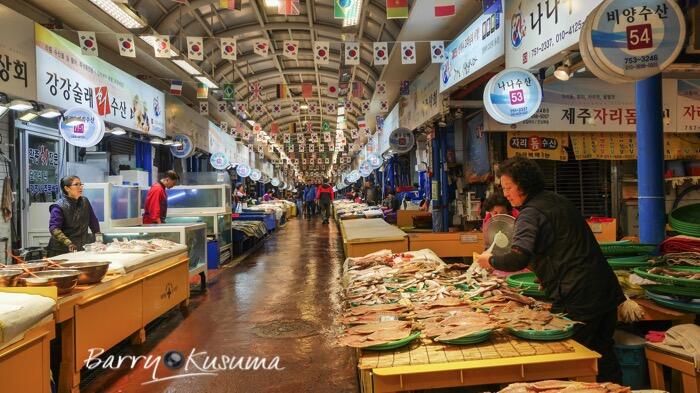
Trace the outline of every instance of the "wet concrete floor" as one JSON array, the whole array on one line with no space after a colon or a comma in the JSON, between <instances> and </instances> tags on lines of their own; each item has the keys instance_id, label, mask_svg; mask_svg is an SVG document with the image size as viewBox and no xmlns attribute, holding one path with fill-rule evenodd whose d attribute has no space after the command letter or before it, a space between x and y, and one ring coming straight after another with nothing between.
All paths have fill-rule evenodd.
<instances>
[{"instance_id":1,"label":"wet concrete floor","mask_svg":"<svg viewBox=\"0 0 700 393\"><path fill-rule=\"evenodd\" d=\"M90 376L83 381L83 392L204 392L208 393L227 392L297 392L331 393L358 392L354 350L334 347L333 320L340 314L339 283L343 259L342 242L336 224L323 225L319 217L311 221L296 218L266 240L262 246L237 266L220 270L204 295L193 294L189 315L184 317L177 311L170 312L155 328L148 331L147 342L142 346L126 345L115 351L115 361L119 355L151 355L150 367L141 360L133 370L129 360L118 369L84 373ZM197 366L208 371L207 356L210 362L217 356L219 367L230 369L207 375L181 377L187 373L202 373ZM260 367L255 371L249 357L258 357ZM280 357L276 367L273 361L275 356ZM180 376L178 378L152 382L160 379ZM244 357L244 363L236 363L239 357Z\"/></svg>"}]
</instances>

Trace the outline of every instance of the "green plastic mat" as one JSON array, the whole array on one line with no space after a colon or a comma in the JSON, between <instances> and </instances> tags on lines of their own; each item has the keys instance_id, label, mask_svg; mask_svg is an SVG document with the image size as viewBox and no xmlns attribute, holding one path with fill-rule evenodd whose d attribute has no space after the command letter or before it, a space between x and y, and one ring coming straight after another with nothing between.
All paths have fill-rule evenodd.
<instances>
[{"instance_id":1,"label":"green plastic mat","mask_svg":"<svg viewBox=\"0 0 700 393\"><path fill-rule=\"evenodd\" d=\"M416 331L410 335L400 340L368 347L362 349L366 350L377 351L389 350L399 348L408 344L415 339L419 337L421 333L420 331Z\"/></svg>"},{"instance_id":2,"label":"green plastic mat","mask_svg":"<svg viewBox=\"0 0 700 393\"><path fill-rule=\"evenodd\" d=\"M640 255L638 256L624 257L612 258L608 258L607 260L610 266L614 269L632 269L638 267L648 266L649 264L648 260L653 257L649 255Z\"/></svg>"},{"instance_id":3,"label":"green plastic mat","mask_svg":"<svg viewBox=\"0 0 700 393\"><path fill-rule=\"evenodd\" d=\"M669 215L669 223L673 229L683 234L694 236L700 235L700 204L692 204L680 207L672 211Z\"/></svg>"},{"instance_id":4,"label":"green plastic mat","mask_svg":"<svg viewBox=\"0 0 700 393\"><path fill-rule=\"evenodd\" d=\"M550 331L541 332L528 330L519 330L509 329L509 332L513 335L520 338L524 339L542 341L555 341L562 340L572 337L574 332L572 329L565 331L557 331L557 334Z\"/></svg>"},{"instance_id":5,"label":"green plastic mat","mask_svg":"<svg viewBox=\"0 0 700 393\"><path fill-rule=\"evenodd\" d=\"M519 273L508 276L506 280L507 284L511 287L517 288L524 289L523 294L527 296L538 297L542 298L546 296L544 292L539 289L539 283L535 282L536 277L535 273L531 272L525 273Z\"/></svg>"},{"instance_id":6,"label":"green plastic mat","mask_svg":"<svg viewBox=\"0 0 700 393\"><path fill-rule=\"evenodd\" d=\"M601 243L600 246L605 256L628 256L644 254L650 254L656 250L657 246L652 244L646 244L626 243L615 242L611 243Z\"/></svg>"},{"instance_id":7,"label":"green plastic mat","mask_svg":"<svg viewBox=\"0 0 700 393\"><path fill-rule=\"evenodd\" d=\"M700 280L687 279L648 273L651 268L645 267L639 267L632 270L641 277L660 283L682 286L685 287L700 288ZM698 273L700 273L700 268L696 267L679 267L677 266L669 267L664 266L668 269L679 271L688 271Z\"/></svg>"},{"instance_id":8,"label":"green plastic mat","mask_svg":"<svg viewBox=\"0 0 700 393\"><path fill-rule=\"evenodd\" d=\"M677 300L671 297L655 293L651 291L647 290L646 295L655 302L667 307L678 310L685 311L697 314L700 314L700 302L688 302Z\"/></svg>"},{"instance_id":9,"label":"green plastic mat","mask_svg":"<svg viewBox=\"0 0 700 393\"><path fill-rule=\"evenodd\" d=\"M672 296L682 296L689 297L700 298L700 288L689 287L685 287L674 285L657 284L659 285L644 285L643 288L658 294Z\"/></svg>"},{"instance_id":10,"label":"green plastic mat","mask_svg":"<svg viewBox=\"0 0 700 393\"><path fill-rule=\"evenodd\" d=\"M488 329L483 331L474 333L457 339L449 340L434 340L442 343L454 345L462 345L475 344L483 342L489 339L493 330L492 329Z\"/></svg>"}]
</instances>

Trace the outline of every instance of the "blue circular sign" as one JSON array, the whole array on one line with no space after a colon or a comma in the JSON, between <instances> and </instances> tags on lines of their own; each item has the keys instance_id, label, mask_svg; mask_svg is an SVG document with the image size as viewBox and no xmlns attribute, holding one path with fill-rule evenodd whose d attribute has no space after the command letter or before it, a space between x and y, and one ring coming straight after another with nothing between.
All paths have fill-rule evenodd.
<instances>
[{"instance_id":1,"label":"blue circular sign","mask_svg":"<svg viewBox=\"0 0 700 393\"><path fill-rule=\"evenodd\" d=\"M513 124L527 119L534 115L541 104L542 98L542 90L536 77L531 73L523 69L515 68L511 68L498 73L489 83L484 91L484 99L486 109L493 118L505 124Z\"/></svg>"},{"instance_id":2,"label":"blue circular sign","mask_svg":"<svg viewBox=\"0 0 700 393\"><path fill-rule=\"evenodd\" d=\"M367 155L366 160L367 161L371 164L373 169L377 169L381 167L383 163L383 159L379 154L373 153L371 153Z\"/></svg>"},{"instance_id":3,"label":"blue circular sign","mask_svg":"<svg viewBox=\"0 0 700 393\"><path fill-rule=\"evenodd\" d=\"M190 137L186 135L182 134L177 134L173 136L173 141L180 144L177 146L170 146L171 154L176 158L181 158L179 159L187 158L194 153L194 145Z\"/></svg>"},{"instance_id":4,"label":"blue circular sign","mask_svg":"<svg viewBox=\"0 0 700 393\"><path fill-rule=\"evenodd\" d=\"M408 152L412 149L415 144L415 138L412 131L406 128L400 127L390 133L389 139L389 143L391 148L393 152L399 154L403 154Z\"/></svg>"},{"instance_id":5,"label":"blue circular sign","mask_svg":"<svg viewBox=\"0 0 700 393\"><path fill-rule=\"evenodd\" d=\"M96 113L88 108L77 107L67 110L59 122L59 129L62 136L69 144L80 147L90 147L95 145L101 141L104 135L105 127L103 119ZM79 123L69 125L63 122L69 119L72 121L79 121Z\"/></svg>"},{"instance_id":6,"label":"blue circular sign","mask_svg":"<svg viewBox=\"0 0 700 393\"><path fill-rule=\"evenodd\" d=\"M593 14L590 29L584 33L589 36L593 58L599 60L601 68L606 69L613 74L640 80L658 74L674 62L682 50L686 32L685 17L681 9L674 0L606 0Z\"/></svg>"},{"instance_id":7,"label":"blue circular sign","mask_svg":"<svg viewBox=\"0 0 700 393\"><path fill-rule=\"evenodd\" d=\"M239 164L236 168L236 172L238 176L244 178L250 176L251 172L251 168L246 164Z\"/></svg>"},{"instance_id":8,"label":"blue circular sign","mask_svg":"<svg viewBox=\"0 0 700 393\"><path fill-rule=\"evenodd\" d=\"M373 169L371 164L369 161L365 160L360 165L359 170L359 174L363 177L368 177L371 173Z\"/></svg>"},{"instance_id":9,"label":"blue circular sign","mask_svg":"<svg viewBox=\"0 0 700 393\"><path fill-rule=\"evenodd\" d=\"M253 169L250 174L250 179L257 182L258 181L262 178L262 174L260 170L256 169Z\"/></svg>"},{"instance_id":10,"label":"blue circular sign","mask_svg":"<svg viewBox=\"0 0 700 393\"><path fill-rule=\"evenodd\" d=\"M225 153L221 152L216 152L211 155L210 160L212 167L218 170L222 170L226 169L229 165L230 161L228 157Z\"/></svg>"}]
</instances>

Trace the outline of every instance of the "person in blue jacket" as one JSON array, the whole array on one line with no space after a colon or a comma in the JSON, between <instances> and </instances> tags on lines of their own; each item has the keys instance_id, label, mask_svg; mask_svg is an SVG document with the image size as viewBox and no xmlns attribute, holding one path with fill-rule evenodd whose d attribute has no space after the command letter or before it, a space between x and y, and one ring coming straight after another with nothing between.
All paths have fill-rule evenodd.
<instances>
[{"instance_id":1,"label":"person in blue jacket","mask_svg":"<svg viewBox=\"0 0 700 393\"><path fill-rule=\"evenodd\" d=\"M306 187L304 191L304 199L306 206L306 214L307 220L311 220L311 218L315 213L316 197L317 191L316 187L313 183L309 182Z\"/></svg>"}]
</instances>

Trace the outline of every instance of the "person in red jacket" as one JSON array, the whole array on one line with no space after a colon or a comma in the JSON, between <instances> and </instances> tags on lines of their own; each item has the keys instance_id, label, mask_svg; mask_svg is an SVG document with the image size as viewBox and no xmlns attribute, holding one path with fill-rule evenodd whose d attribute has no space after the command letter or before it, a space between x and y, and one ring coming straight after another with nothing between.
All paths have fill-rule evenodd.
<instances>
[{"instance_id":1,"label":"person in red jacket","mask_svg":"<svg viewBox=\"0 0 700 393\"><path fill-rule=\"evenodd\" d=\"M328 179L324 179L323 184L318 188L316 198L320 205L323 219L323 223L326 224L329 222L330 208L331 203L334 199L334 192L332 187L328 183Z\"/></svg>"},{"instance_id":2,"label":"person in red jacket","mask_svg":"<svg viewBox=\"0 0 700 393\"><path fill-rule=\"evenodd\" d=\"M172 170L168 170L159 182L153 184L149 190L144 205L143 224L163 224L167 215L167 195L166 190L176 186L180 178L178 174Z\"/></svg>"}]
</instances>

